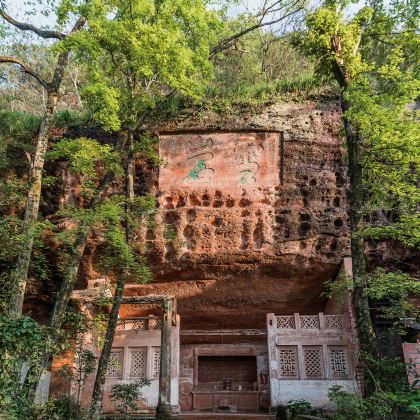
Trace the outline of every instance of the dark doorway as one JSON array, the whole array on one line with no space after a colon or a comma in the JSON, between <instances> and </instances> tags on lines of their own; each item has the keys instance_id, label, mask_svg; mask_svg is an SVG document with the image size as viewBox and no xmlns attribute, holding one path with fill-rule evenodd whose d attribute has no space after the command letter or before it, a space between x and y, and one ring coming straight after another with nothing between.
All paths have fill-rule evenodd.
<instances>
[{"instance_id":1,"label":"dark doorway","mask_svg":"<svg viewBox=\"0 0 420 420\"><path fill-rule=\"evenodd\" d=\"M230 379L233 387L239 387L245 390L254 388L257 381L257 364L255 356L198 356L198 384L201 385L214 385L220 389L224 379Z\"/></svg>"}]
</instances>

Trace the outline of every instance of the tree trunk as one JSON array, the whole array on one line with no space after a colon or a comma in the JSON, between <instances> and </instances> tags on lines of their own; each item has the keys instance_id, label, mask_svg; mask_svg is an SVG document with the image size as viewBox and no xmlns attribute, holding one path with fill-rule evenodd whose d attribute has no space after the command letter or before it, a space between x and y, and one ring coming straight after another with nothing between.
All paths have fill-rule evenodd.
<instances>
[{"instance_id":1,"label":"tree trunk","mask_svg":"<svg viewBox=\"0 0 420 420\"><path fill-rule=\"evenodd\" d=\"M50 324L54 331L61 328L64 315L76 281L80 265L86 245L86 242L90 231L89 227L80 227L80 228L73 246L73 250L70 258L67 264L67 268L55 302ZM115 176L114 172L110 171L109 170L101 181L98 193L90 202L89 209L95 209L105 198L107 191Z\"/></svg>"},{"instance_id":2,"label":"tree trunk","mask_svg":"<svg viewBox=\"0 0 420 420\"><path fill-rule=\"evenodd\" d=\"M29 190L27 195L25 212L23 224L23 245L19 253L16 266L11 275L13 283L10 300L9 313L11 317L16 318L22 315L24 299L28 274L34 239L34 230L38 215L41 193L44 162L48 146L49 135L51 128L61 85L68 62L70 51L65 51L59 54L52 81L45 86L47 91L47 102L45 111L38 136L36 149L30 171L29 184ZM81 18L75 26L73 30L78 30L85 21Z\"/></svg>"},{"instance_id":3,"label":"tree trunk","mask_svg":"<svg viewBox=\"0 0 420 420\"><path fill-rule=\"evenodd\" d=\"M24 298L30 261L34 239L34 230L38 215L41 193L43 169L45 157L48 145L49 134L56 106L57 100L56 94L48 93L46 107L38 136L36 150L30 170L29 183L29 190L27 194L25 212L22 231L23 241L21 249L19 253L16 266L11 274L12 284L9 311L9 315L13 318L17 318L22 315Z\"/></svg>"},{"instance_id":4,"label":"tree trunk","mask_svg":"<svg viewBox=\"0 0 420 420\"><path fill-rule=\"evenodd\" d=\"M374 334L369 309L369 304L367 292L366 264L364 254L364 239L356 235L361 231L363 220L363 191L362 168L362 160L361 139L350 122L346 117L345 112L350 108L348 103L341 94L341 106L343 114L345 133L347 142L349 165L350 191L350 217L351 239L352 264L353 276L353 299L356 315L356 319L359 335L359 344L361 350L370 353L374 352L375 347Z\"/></svg>"},{"instance_id":5,"label":"tree trunk","mask_svg":"<svg viewBox=\"0 0 420 420\"><path fill-rule=\"evenodd\" d=\"M102 402L104 389L105 378L115 333L115 329L117 324L119 311L126 281L128 274L126 269L119 277L117 283L113 300L113 304L109 318L107 329L95 379L90 410L90 419L100 419Z\"/></svg>"},{"instance_id":6,"label":"tree trunk","mask_svg":"<svg viewBox=\"0 0 420 420\"><path fill-rule=\"evenodd\" d=\"M95 420L100 418L106 372L108 365L120 308L125 286L128 276L128 267L119 276L114 294L113 303L107 327L104 343L98 365L92 397L90 412L90 418ZM134 144L133 132L128 130L127 140L128 151L126 169L126 194L127 198L125 223L126 235L126 243L131 244L131 235L130 214L134 197L134 158L133 154Z\"/></svg>"},{"instance_id":7,"label":"tree trunk","mask_svg":"<svg viewBox=\"0 0 420 420\"><path fill-rule=\"evenodd\" d=\"M59 331L62 325L64 317L77 277L80 265L84 252L90 229L81 226L74 243L72 253L68 262L66 272L57 295L50 322L51 329L53 333ZM104 199L107 191L115 176L115 172L109 171L105 175L101 182L98 193L92 200L89 206L90 210L96 208ZM46 352L42 365L40 368L41 375L44 370L50 370L50 362L51 352ZM119 145L124 144L120 138ZM40 379L39 375L38 384Z\"/></svg>"},{"instance_id":8,"label":"tree trunk","mask_svg":"<svg viewBox=\"0 0 420 420\"><path fill-rule=\"evenodd\" d=\"M60 89L71 51L65 50L59 54L51 82L46 82L39 74L28 67L21 60L4 56L4 62L14 63L20 65L23 71L36 79L47 93L47 102L38 137L37 145L29 176L29 190L27 195L25 213L23 223L23 244L18 255L16 267L11 274L12 284L9 309L9 314L13 319L22 316L24 298L30 261L34 239L34 228L38 215L42 184L42 179L45 156L48 146L48 139ZM13 19L0 8L1 16L11 24L19 29L29 30L44 38L62 39L66 36L52 31L41 30L33 26L20 23ZM78 32L87 20L83 17L79 17L70 33Z\"/></svg>"},{"instance_id":9,"label":"tree trunk","mask_svg":"<svg viewBox=\"0 0 420 420\"><path fill-rule=\"evenodd\" d=\"M61 327L63 320L77 277L79 268L84 252L86 246L86 242L89 234L89 229L81 227L78 233L74 244L73 245L72 253L61 285L58 293L56 299L51 318L50 325L53 331L58 331Z\"/></svg>"}]
</instances>

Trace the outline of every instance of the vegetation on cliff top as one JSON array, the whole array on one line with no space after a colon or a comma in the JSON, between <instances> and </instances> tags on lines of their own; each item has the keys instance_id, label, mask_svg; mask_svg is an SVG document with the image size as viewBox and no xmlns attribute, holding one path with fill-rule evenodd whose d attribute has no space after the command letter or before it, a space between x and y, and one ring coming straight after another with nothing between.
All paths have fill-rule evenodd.
<instances>
[{"instance_id":1,"label":"vegetation on cliff top","mask_svg":"<svg viewBox=\"0 0 420 420\"><path fill-rule=\"evenodd\" d=\"M104 379L124 285L131 275L148 282L147 250L134 241L143 227L154 228L155 197L134 195L134 157L139 155L159 165L154 136L146 134L148 117L166 118L186 106L225 112L236 105L257 106L274 100L333 97L340 99L349 160L353 274L351 281L362 349L361 360L367 373L367 400L332 389L331 398L338 406L337 418L355 418L397 416L415 412L418 395L406 383L401 364L378 355L371 316L371 306L399 332L401 318L418 318L418 311L407 299L419 292L417 280L403 272L375 267L367 274L364 255L365 239L392 239L412 248L419 248L418 173L420 131L416 101L420 92L419 65L419 1L370 1L353 14L347 0L327 1L315 6L302 0L264 2L260 11L232 18L223 7L214 9L204 0L45 1L39 1L42 13L56 17L54 30L28 26L8 15L8 2L0 1L0 33L4 36L0 48L0 214L0 238L4 246L0 253L0 287L2 370L0 377L0 417L23 419L36 412L38 419L64 415L62 401L49 401L43 409L33 407L35 385L51 354L61 352L72 344L65 332L72 331L76 338L86 330L82 322L69 322L69 298L75 284L88 238L94 233L100 234L104 251L98 270L115 273L114 298L98 306L102 335L99 364L89 418L99 418ZM56 191L57 183L53 167L61 161L78 180L79 196L73 203L46 203ZM49 326L43 326L24 312L25 293L42 295L53 304ZM75 133L82 125L88 131L92 125L112 134L108 143L66 132L69 126ZM110 195L110 186L117 179L124 187ZM29 16L40 9L30 3L27 10ZM382 404L381 413L374 413L375 402ZM30 370L21 375L24 361ZM91 365L97 362L83 352ZM30 32L38 39L21 35ZM111 306L111 315L107 315L106 306ZM82 416L78 406L74 415Z\"/></svg>"}]
</instances>

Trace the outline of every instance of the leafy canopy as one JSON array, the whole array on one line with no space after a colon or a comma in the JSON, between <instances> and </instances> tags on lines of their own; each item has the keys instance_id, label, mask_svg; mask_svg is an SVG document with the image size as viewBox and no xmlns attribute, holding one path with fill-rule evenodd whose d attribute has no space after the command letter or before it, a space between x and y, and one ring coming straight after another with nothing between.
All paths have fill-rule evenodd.
<instances>
[{"instance_id":1,"label":"leafy canopy","mask_svg":"<svg viewBox=\"0 0 420 420\"><path fill-rule=\"evenodd\" d=\"M203 89L205 80L212 76L212 69L209 59L210 48L215 39L219 21L216 11L206 9L206 0L97 0L86 5L85 10L88 22L87 28L79 33L76 40L80 59L89 64L90 81L82 90L82 95L93 113L94 117L108 129L134 128L141 113L146 109L153 106L173 88L191 97L198 97ZM75 2L67 1L67 10L63 7L62 14L66 15Z\"/></svg>"},{"instance_id":2,"label":"leafy canopy","mask_svg":"<svg viewBox=\"0 0 420 420\"><path fill-rule=\"evenodd\" d=\"M294 40L304 52L315 60L317 73L337 80L342 88L343 98L350 106L345 116L354 126L362 148L361 164L365 194L364 211L367 217L363 235L377 238L391 237L411 246L419 246L419 229L417 205L420 199L418 184L418 163L420 159L420 126L418 122L419 111L413 105L420 94L420 67L418 57L420 46L419 22L420 6L418 1L406 1L394 0L390 2L375 1L362 8L354 17L346 18L347 1L327 1L313 12L308 14L306 20L308 30Z\"/></svg>"}]
</instances>

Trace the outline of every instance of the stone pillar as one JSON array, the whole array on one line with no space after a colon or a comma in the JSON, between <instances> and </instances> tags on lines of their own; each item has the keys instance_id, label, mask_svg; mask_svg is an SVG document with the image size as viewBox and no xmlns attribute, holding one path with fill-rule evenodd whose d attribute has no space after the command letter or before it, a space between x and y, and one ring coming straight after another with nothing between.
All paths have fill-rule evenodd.
<instances>
[{"instance_id":1,"label":"stone pillar","mask_svg":"<svg viewBox=\"0 0 420 420\"><path fill-rule=\"evenodd\" d=\"M269 412L275 414L277 409L276 404L278 388L274 385L278 383L278 369L276 353L276 337L277 333L276 322L276 317L274 313L269 313L266 318L267 332L267 342L269 365L269 372L270 394L270 405Z\"/></svg>"},{"instance_id":2,"label":"stone pillar","mask_svg":"<svg viewBox=\"0 0 420 420\"><path fill-rule=\"evenodd\" d=\"M163 305L164 313L161 332L161 357L160 364L159 387L159 394L157 410L157 419L168 419L172 413L171 400L171 379L172 361L171 334L173 319L173 301L168 299L164 301Z\"/></svg>"}]
</instances>

